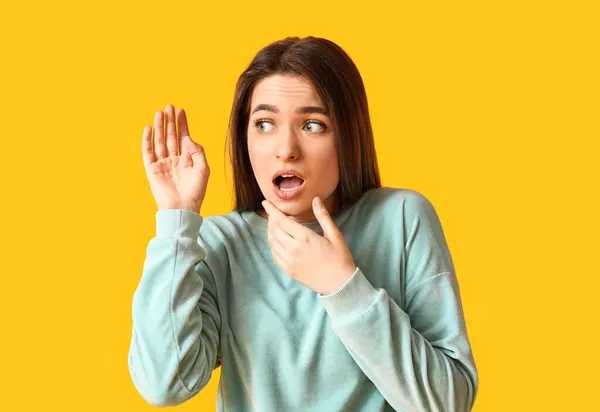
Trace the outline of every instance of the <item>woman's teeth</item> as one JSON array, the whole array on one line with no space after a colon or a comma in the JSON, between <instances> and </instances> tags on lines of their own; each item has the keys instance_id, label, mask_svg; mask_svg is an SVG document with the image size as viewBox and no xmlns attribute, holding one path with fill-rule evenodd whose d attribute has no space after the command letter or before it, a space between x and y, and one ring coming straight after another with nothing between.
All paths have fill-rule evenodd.
<instances>
[{"instance_id":1,"label":"woman's teeth","mask_svg":"<svg viewBox=\"0 0 600 412\"><path fill-rule=\"evenodd\" d=\"M301 179L293 175L280 175L275 181L275 183L280 190L285 191L291 191L296 189L304 183L303 179Z\"/></svg>"}]
</instances>

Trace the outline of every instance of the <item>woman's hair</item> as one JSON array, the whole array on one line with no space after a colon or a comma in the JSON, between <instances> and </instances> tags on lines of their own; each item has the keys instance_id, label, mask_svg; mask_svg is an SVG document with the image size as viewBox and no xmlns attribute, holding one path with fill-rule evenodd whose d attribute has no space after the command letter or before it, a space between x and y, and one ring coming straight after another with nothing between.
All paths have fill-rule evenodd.
<instances>
[{"instance_id":1,"label":"woman's hair","mask_svg":"<svg viewBox=\"0 0 600 412\"><path fill-rule=\"evenodd\" d=\"M231 139L229 155L231 160L234 183L235 199L234 210L254 210L260 207L260 203L264 198L252 169L249 157L247 141L247 130L250 114L251 97L256 83L271 75L291 75L309 80L325 105L333 125L340 177L336 192L338 203L341 207L354 203L369 189L381 186L376 154L365 89L360 73L354 63L344 50L330 40L310 36L304 38L290 37L274 42L260 50L237 81L229 123L228 133Z\"/></svg>"}]
</instances>

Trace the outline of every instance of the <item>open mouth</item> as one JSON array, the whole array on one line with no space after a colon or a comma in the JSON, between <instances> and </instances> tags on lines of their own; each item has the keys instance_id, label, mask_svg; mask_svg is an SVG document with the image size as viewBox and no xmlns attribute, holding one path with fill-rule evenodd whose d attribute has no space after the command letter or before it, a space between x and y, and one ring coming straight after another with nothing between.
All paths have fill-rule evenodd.
<instances>
[{"instance_id":1,"label":"open mouth","mask_svg":"<svg viewBox=\"0 0 600 412\"><path fill-rule=\"evenodd\" d=\"M281 191L293 191L300 187L304 184L304 180L298 177L291 175L283 175L275 178L274 183Z\"/></svg>"}]
</instances>

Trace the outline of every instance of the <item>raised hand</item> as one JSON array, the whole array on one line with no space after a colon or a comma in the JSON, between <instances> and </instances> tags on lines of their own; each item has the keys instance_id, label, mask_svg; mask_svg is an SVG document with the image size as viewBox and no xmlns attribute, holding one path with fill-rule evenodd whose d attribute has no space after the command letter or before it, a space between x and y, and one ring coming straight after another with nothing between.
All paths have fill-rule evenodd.
<instances>
[{"instance_id":1,"label":"raised hand","mask_svg":"<svg viewBox=\"0 0 600 412\"><path fill-rule=\"evenodd\" d=\"M210 171L203 148L190 138L185 111L180 107L175 117L175 108L169 104L166 108L166 138L165 134L165 118L162 110L157 111L154 120L154 138L151 126L146 125L143 132L142 151L143 162L152 193L159 210L170 209L186 209L199 213L206 192Z\"/></svg>"}]
</instances>

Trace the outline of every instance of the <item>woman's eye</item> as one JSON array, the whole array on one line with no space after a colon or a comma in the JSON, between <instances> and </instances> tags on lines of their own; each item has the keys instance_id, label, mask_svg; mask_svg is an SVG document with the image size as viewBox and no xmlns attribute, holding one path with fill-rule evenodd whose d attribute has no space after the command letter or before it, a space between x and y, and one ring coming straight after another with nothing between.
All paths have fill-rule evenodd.
<instances>
[{"instance_id":1,"label":"woman's eye","mask_svg":"<svg viewBox=\"0 0 600 412\"><path fill-rule=\"evenodd\" d=\"M323 124L319 122L312 121L306 123L306 127L307 127L309 132L312 133L319 133L323 132L326 128L327 127Z\"/></svg>"},{"instance_id":2,"label":"woman's eye","mask_svg":"<svg viewBox=\"0 0 600 412\"><path fill-rule=\"evenodd\" d=\"M265 127L262 126L267 125L272 125L271 123L263 120L259 120L255 122L254 121L254 126L261 132L266 132Z\"/></svg>"},{"instance_id":3,"label":"woman's eye","mask_svg":"<svg viewBox=\"0 0 600 412\"><path fill-rule=\"evenodd\" d=\"M314 134L323 133L327 128L327 126L320 122L310 121L305 124L303 129L308 131L309 133ZM262 133L266 133L270 131L273 126L272 122L265 120L258 120L254 122L254 126L258 131Z\"/></svg>"}]
</instances>

